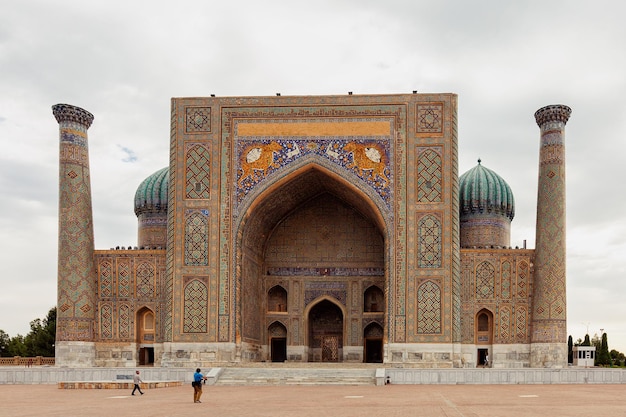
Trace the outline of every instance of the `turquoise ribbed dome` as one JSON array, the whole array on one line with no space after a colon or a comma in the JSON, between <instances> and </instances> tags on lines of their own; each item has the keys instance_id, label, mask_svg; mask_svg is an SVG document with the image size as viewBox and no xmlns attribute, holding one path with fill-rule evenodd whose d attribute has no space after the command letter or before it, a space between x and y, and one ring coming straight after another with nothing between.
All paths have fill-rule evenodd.
<instances>
[{"instance_id":1,"label":"turquoise ribbed dome","mask_svg":"<svg viewBox=\"0 0 626 417\"><path fill-rule=\"evenodd\" d=\"M459 182L460 215L487 214L497 214L508 217L511 221L515 215L514 198L511 189L507 183L497 174L493 171L481 165L481 161L479 158L478 165L461 175Z\"/></svg>"},{"instance_id":2,"label":"turquoise ribbed dome","mask_svg":"<svg viewBox=\"0 0 626 417\"><path fill-rule=\"evenodd\" d=\"M169 166L154 173L146 178L139 186L135 195L135 213L138 215L144 212L167 212L168 198L169 170Z\"/></svg>"}]
</instances>

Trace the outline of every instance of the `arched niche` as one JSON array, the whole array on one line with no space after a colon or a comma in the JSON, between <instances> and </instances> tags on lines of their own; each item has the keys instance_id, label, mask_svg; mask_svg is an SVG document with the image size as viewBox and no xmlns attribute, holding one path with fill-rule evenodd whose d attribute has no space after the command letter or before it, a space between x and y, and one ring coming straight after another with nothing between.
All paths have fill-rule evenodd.
<instances>
[{"instance_id":1,"label":"arched niche","mask_svg":"<svg viewBox=\"0 0 626 417\"><path fill-rule=\"evenodd\" d=\"M287 291L280 285L276 285L269 289L267 296L267 310L271 312L287 312Z\"/></svg>"},{"instance_id":2,"label":"arched niche","mask_svg":"<svg viewBox=\"0 0 626 417\"><path fill-rule=\"evenodd\" d=\"M312 273L305 279L317 279L315 275L323 275L318 265L330 265L322 270L332 270L334 265L344 268L354 265L352 269L367 268L380 270L381 287L385 285L385 264L388 257L387 213L383 203L364 191L366 184L359 184L359 180L315 160L309 160L307 164L295 167L286 167L282 177L259 185L240 206L236 246L237 253L235 270L237 280L235 298L236 323L235 330L242 340L254 344L264 343L266 330L264 315L274 313L269 304L264 308L264 304L269 302L269 290L275 285L269 281L279 275L282 283L288 281L290 270L299 269L295 273L301 274L307 270ZM299 223L304 228L297 230L298 238L305 239L314 235L326 233L325 237L330 245L337 245L336 230L347 222L337 223L336 213L342 213L359 225L356 232L363 233L366 229L365 238L354 238L357 244L369 239L378 239L379 244L375 256L360 250L353 251L365 261L359 262L349 258L348 245L341 246L340 250L345 252L345 258L341 261L327 262L332 256L311 252L305 247L291 245L290 241L283 245L293 252L296 246L300 252L294 256L304 255L304 262L290 262L281 250L276 251L276 236L284 225L296 216L304 217L309 212L319 220L320 211L328 212L326 225L322 227L313 227L304 220ZM293 307L302 321L303 297L299 297L299 305ZM306 334L303 328L295 343L302 345Z\"/></svg>"},{"instance_id":3,"label":"arched niche","mask_svg":"<svg viewBox=\"0 0 626 417\"><path fill-rule=\"evenodd\" d=\"M384 293L382 289L376 285L372 285L365 290L364 295L364 299L363 304L364 312L384 312Z\"/></svg>"}]
</instances>

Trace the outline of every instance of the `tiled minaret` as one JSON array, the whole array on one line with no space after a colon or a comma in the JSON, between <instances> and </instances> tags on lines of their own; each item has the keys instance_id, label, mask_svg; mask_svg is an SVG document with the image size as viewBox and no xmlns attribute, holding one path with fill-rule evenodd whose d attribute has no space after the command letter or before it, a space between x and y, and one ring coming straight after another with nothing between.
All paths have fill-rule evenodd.
<instances>
[{"instance_id":1,"label":"tiled minaret","mask_svg":"<svg viewBox=\"0 0 626 417\"><path fill-rule=\"evenodd\" d=\"M57 366L92 366L95 358L94 338L96 282L94 266L94 241L87 131L93 120L92 114L80 108L65 104L57 104L52 107L53 113L59 125L60 150L59 159L59 218L57 326L55 348Z\"/></svg>"},{"instance_id":2,"label":"tiled minaret","mask_svg":"<svg viewBox=\"0 0 626 417\"><path fill-rule=\"evenodd\" d=\"M530 367L567 367L566 287L566 199L564 130L572 109L563 105L551 105L540 109L534 114L541 134L539 169L537 212L536 241L534 271L533 305L531 323L531 350Z\"/></svg>"}]
</instances>

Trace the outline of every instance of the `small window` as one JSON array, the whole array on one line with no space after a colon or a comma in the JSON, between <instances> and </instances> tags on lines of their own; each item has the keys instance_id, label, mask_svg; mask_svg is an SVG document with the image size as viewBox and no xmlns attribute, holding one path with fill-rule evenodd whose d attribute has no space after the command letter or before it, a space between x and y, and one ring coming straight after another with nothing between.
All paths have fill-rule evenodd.
<instances>
[{"instance_id":1,"label":"small window","mask_svg":"<svg viewBox=\"0 0 626 417\"><path fill-rule=\"evenodd\" d=\"M488 331L489 329L489 319L487 314L483 313L481 313L478 317L478 331Z\"/></svg>"},{"instance_id":2,"label":"small window","mask_svg":"<svg viewBox=\"0 0 626 417\"><path fill-rule=\"evenodd\" d=\"M144 329L147 330L154 330L154 314L151 312L146 312L144 316Z\"/></svg>"}]
</instances>

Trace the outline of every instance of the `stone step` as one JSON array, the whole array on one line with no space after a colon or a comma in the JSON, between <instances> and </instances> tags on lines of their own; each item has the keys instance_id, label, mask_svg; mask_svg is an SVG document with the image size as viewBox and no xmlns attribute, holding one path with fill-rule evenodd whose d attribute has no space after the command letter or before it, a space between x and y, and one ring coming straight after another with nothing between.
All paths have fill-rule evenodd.
<instances>
[{"instance_id":1,"label":"stone step","mask_svg":"<svg viewBox=\"0 0 626 417\"><path fill-rule=\"evenodd\" d=\"M332 369L324 368L320 369L308 368L252 368L248 367L244 368L233 368L223 368L216 381L216 385L336 385L375 385L376 381L374 368L357 369Z\"/></svg>"}]
</instances>

